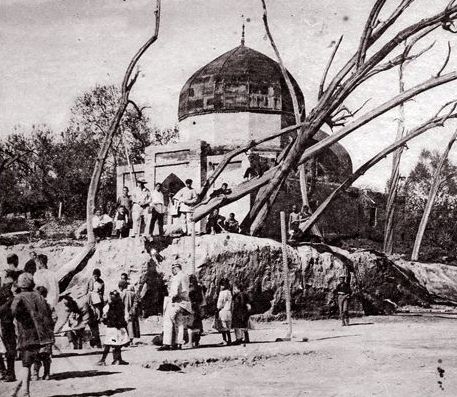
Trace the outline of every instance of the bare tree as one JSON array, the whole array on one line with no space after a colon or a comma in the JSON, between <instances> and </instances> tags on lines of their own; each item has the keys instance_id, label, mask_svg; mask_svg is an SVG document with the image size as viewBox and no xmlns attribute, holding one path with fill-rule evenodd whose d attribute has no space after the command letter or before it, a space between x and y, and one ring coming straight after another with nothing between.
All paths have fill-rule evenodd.
<instances>
[{"instance_id":1,"label":"bare tree","mask_svg":"<svg viewBox=\"0 0 457 397\"><path fill-rule=\"evenodd\" d=\"M396 151L400 147L404 147L408 141L424 133L425 132L438 127L443 127L447 120L457 118L457 100L444 105L435 116L420 125L407 133L390 145L382 150L366 162L333 191L316 210L306 222L306 223L300 226L300 230L305 233L309 228L313 226L336 198L348 188L361 176L367 171L391 153ZM442 114L445 109L450 106L451 104L450 110L444 114Z\"/></svg>"},{"instance_id":2,"label":"bare tree","mask_svg":"<svg viewBox=\"0 0 457 397\"><path fill-rule=\"evenodd\" d=\"M445 164L448 158L449 153L452 147L457 139L457 129L456 129L450 139L445 150L441 156L437 167L433 176L431 185L426 204L421 220L416 236L411 257L411 260L418 261L420 249L422 241L435 200L438 192L443 182L442 175L442 171Z\"/></svg>"},{"instance_id":3,"label":"bare tree","mask_svg":"<svg viewBox=\"0 0 457 397\"><path fill-rule=\"evenodd\" d=\"M264 186L266 187L259 193L245 221L245 225L250 226L276 189L284 182L290 172L325 149L382 114L427 90L457 79L457 72L435 76L420 84L394 97L347 124L354 112L344 112L344 101L362 84L373 76L400 65L403 60L403 54L386 59L407 40L421 40L434 28L442 26L447 30L453 30L448 28L457 17L457 7L452 2L442 11L430 17L422 19L396 33L368 57L367 51L383 37L387 30L394 26L399 18L415 0L403 0L392 13L381 21L379 17L385 1L377 1L370 14L361 37L359 48L351 58L336 74L326 87L322 83L320 99L315 107L303 117L304 121L297 126L300 130L287 152L277 166L273 167L261 176L236 186L229 195L212 199L207 202L198 204L195 209L195 220L201 219L214 209L230 203ZM311 139L325 123L332 127L338 125L342 128L327 138L307 148ZM327 75L330 66L324 71Z\"/></svg>"},{"instance_id":4,"label":"bare tree","mask_svg":"<svg viewBox=\"0 0 457 397\"><path fill-rule=\"evenodd\" d=\"M401 146L393 153L391 176L389 181L387 202L386 207L386 219L384 233L383 249L384 253L391 255L393 251L393 245L394 223L397 197L400 178L400 172L399 174L402 153L404 148ZM434 42L424 50L411 58L410 53L414 45L423 37L437 27L431 27L418 36L408 44L405 41L405 48L402 55L402 59L398 69L399 79L399 92L402 93L405 89L404 75L406 66L412 61L416 59L425 52L429 50L434 44ZM397 140L401 139L404 135L405 131L405 117L404 102L399 107L399 116L397 126ZM445 61L444 66L448 63Z\"/></svg>"},{"instance_id":5,"label":"bare tree","mask_svg":"<svg viewBox=\"0 0 457 397\"><path fill-rule=\"evenodd\" d=\"M134 55L129 64L125 73L121 87L121 97L119 101L117 109L102 143L94 168L88 192L86 213L87 223L87 233L88 243L92 245L96 242L93 230L92 221L95 205L95 200L104 164L113 140L113 138L119 127L122 118L129 104L139 109L129 97L131 91L139 75L138 68L132 78L133 72L138 62L142 56L147 50L158 38L160 23L160 16L161 0L156 0L155 19L155 28L153 34Z\"/></svg>"}]
</instances>

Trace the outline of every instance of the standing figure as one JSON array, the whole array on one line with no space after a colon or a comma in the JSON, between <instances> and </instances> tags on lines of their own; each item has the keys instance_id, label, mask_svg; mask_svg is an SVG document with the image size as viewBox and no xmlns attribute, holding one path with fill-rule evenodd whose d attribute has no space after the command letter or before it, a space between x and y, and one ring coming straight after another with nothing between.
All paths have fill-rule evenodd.
<instances>
[{"instance_id":1,"label":"standing figure","mask_svg":"<svg viewBox=\"0 0 457 397\"><path fill-rule=\"evenodd\" d=\"M42 380L50 380L50 373L52 358L52 344L47 344L40 347L38 355L35 360L34 365L33 371L32 380L39 380L39 372L42 365L44 369ZM47 296L47 289L43 286L36 287L36 290L46 301ZM51 327L48 331L53 334L54 329L55 317L52 318L53 322L47 325ZM53 313L51 307L47 301L45 302L48 307L49 312Z\"/></svg>"},{"instance_id":2,"label":"standing figure","mask_svg":"<svg viewBox=\"0 0 457 397\"><path fill-rule=\"evenodd\" d=\"M138 236L141 234L142 224L143 223L147 224L148 211L150 203L151 198L151 194L149 190L145 186L147 183L145 179L137 179L137 187L133 194L132 218L133 226L133 236ZM144 233L147 233L146 229Z\"/></svg>"},{"instance_id":3,"label":"standing figure","mask_svg":"<svg viewBox=\"0 0 457 397\"><path fill-rule=\"evenodd\" d=\"M101 320L102 312L104 304L104 294L105 286L104 282L101 278L101 271L97 268L93 270L93 276L89 281L87 285L86 294L88 295L89 303L94 313L97 326L90 330L97 333L92 335L91 346L101 347L101 343L98 331L98 324Z\"/></svg>"},{"instance_id":4,"label":"standing figure","mask_svg":"<svg viewBox=\"0 0 457 397\"><path fill-rule=\"evenodd\" d=\"M184 342L185 317L192 313L191 303L189 299L189 283L188 276L183 273L182 268L180 264L176 263L172 265L172 277L169 288L169 295L165 298L164 303L163 330L163 345L157 350L170 350L175 347L180 348ZM176 344L173 337L174 333L177 335Z\"/></svg>"},{"instance_id":5,"label":"standing figure","mask_svg":"<svg viewBox=\"0 0 457 397\"><path fill-rule=\"evenodd\" d=\"M118 284L121 299L124 305L125 315L125 319L127 323L127 329L131 344L134 338L140 338L140 327L138 315L139 309L139 304L138 299L135 293L132 289L128 288L129 286L128 282L121 280Z\"/></svg>"},{"instance_id":6,"label":"standing figure","mask_svg":"<svg viewBox=\"0 0 457 397\"><path fill-rule=\"evenodd\" d=\"M189 276L189 297L191 304L193 314L192 319L188 327L190 335L190 344L194 347L198 347L200 342L201 335L203 332L202 311L202 307L206 304L205 300L205 296L203 288L199 283L196 276L193 274Z\"/></svg>"},{"instance_id":7,"label":"standing figure","mask_svg":"<svg viewBox=\"0 0 457 397\"><path fill-rule=\"evenodd\" d=\"M234 328L236 341L235 340L235 344L248 343L250 342L248 330L251 306L250 301L248 295L241 287L237 282L233 286L232 311L232 327Z\"/></svg>"},{"instance_id":8,"label":"standing figure","mask_svg":"<svg viewBox=\"0 0 457 397\"><path fill-rule=\"evenodd\" d=\"M124 206L119 206L116 212L115 217L115 233L117 238L121 238L128 237L129 231L129 218L128 213Z\"/></svg>"},{"instance_id":9,"label":"standing figure","mask_svg":"<svg viewBox=\"0 0 457 397\"><path fill-rule=\"evenodd\" d=\"M118 197L116 205L117 208L122 207L120 206L124 207L126 212L129 219L129 223L128 226L130 226L131 219L132 199L129 193L129 191L128 187L124 186L122 195Z\"/></svg>"},{"instance_id":10,"label":"standing figure","mask_svg":"<svg viewBox=\"0 0 457 397\"><path fill-rule=\"evenodd\" d=\"M106 365L105 361L107 357L111 347L113 347L113 360L112 365L128 365L128 363L122 359L121 348L129 343L129 339L126 327L127 323L125 320L125 309L118 291L111 291L109 295L109 301L105 308L103 316L103 322L106 326L106 333L104 343L104 350L101 359L97 363L97 365Z\"/></svg>"},{"instance_id":11,"label":"standing figure","mask_svg":"<svg viewBox=\"0 0 457 397\"><path fill-rule=\"evenodd\" d=\"M299 233L300 213L298 210L297 204L296 206L295 203L292 207L292 211L289 215L288 228L289 233L289 237L291 240L295 240L298 233Z\"/></svg>"},{"instance_id":12,"label":"standing figure","mask_svg":"<svg viewBox=\"0 0 457 397\"><path fill-rule=\"evenodd\" d=\"M23 396L30 396L31 365L37 360L41 347L54 344L53 323L52 316L48 305L43 297L37 292L33 290L33 279L29 273L24 273L19 276L17 284L21 291L14 298L11 309L17 323L18 348L21 350L24 371L21 380L21 386L23 390Z\"/></svg>"},{"instance_id":13,"label":"standing figure","mask_svg":"<svg viewBox=\"0 0 457 397\"><path fill-rule=\"evenodd\" d=\"M193 181L190 179L186 179L185 184L187 185L177 192L173 199L178 202L179 208L179 212L181 215L183 231L185 235L190 234L191 230L191 216L193 211L192 206L196 201L198 197L196 190L192 187Z\"/></svg>"},{"instance_id":14,"label":"standing figure","mask_svg":"<svg viewBox=\"0 0 457 397\"><path fill-rule=\"evenodd\" d=\"M340 276L339 279L340 280L334 292L337 296L338 306L339 310L339 314L342 321L342 326L349 326L349 313L348 309L349 299L352 292L348 281L346 276Z\"/></svg>"},{"instance_id":15,"label":"standing figure","mask_svg":"<svg viewBox=\"0 0 457 397\"><path fill-rule=\"evenodd\" d=\"M230 329L231 331L232 313L231 309L232 303L232 292L231 294L229 283L227 279L222 279L220 283L220 290L218 298L217 305L218 314L221 324L221 329L220 329L224 341L227 345L231 345L231 336Z\"/></svg>"},{"instance_id":16,"label":"standing figure","mask_svg":"<svg viewBox=\"0 0 457 397\"><path fill-rule=\"evenodd\" d=\"M58 302L59 296L59 287L57 278L55 272L49 270L47 265L48 261L47 256L43 254L39 254L36 261L37 265L37 270L33 277L35 286L38 287L42 286L42 287L46 288L47 293L45 298L51 309L55 308Z\"/></svg>"},{"instance_id":17,"label":"standing figure","mask_svg":"<svg viewBox=\"0 0 457 397\"><path fill-rule=\"evenodd\" d=\"M3 357L0 354L0 362L1 380L4 382L12 382L16 381L15 367L16 349L16 335L13 315L11 309L11 305L13 301L14 297L12 289L15 281L16 282L17 270L7 269L3 279L3 284L0 288L0 315L1 337L5 346L6 369L3 361Z\"/></svg>"},{"instance_id":18,"label":"standing figure","mask_svg":"<svg viewBox=\"0 0 457 397\"><path fill-rule=\"evenodd\" d=\"M162 183L156 183L154 189L151 193L151 219L149 229L149 233L152 237L154 230L156 221L157 221L159 230L159 236L163 236L163 227L164 221L165 205L164 196L162 192Z\"/></svg>"}]
</instances>

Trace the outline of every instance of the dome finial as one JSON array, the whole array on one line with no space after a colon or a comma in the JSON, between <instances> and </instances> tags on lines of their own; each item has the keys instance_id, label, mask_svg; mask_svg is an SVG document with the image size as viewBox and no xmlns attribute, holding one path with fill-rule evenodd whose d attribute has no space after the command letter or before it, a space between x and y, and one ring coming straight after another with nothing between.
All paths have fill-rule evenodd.
<instances>
[{"instance_id":1,"label":"dome finial","mask_svg":"<svg viewBox=\"0 0 457 397\"><path fill-rule=\"evenodd\" d=\"M245 24L243 21L242 28L241 44L243 47L245 44Z\"/></svg>"},{"instance_id":2,"label":"dome finial","mask_svg":"<svg viewBox=\"0 0 457 397\"><path fill-rule=\"evenodd\" d=\"M245 44L245 24L246 22L250 22L250 18L245 18L244 14L241 15L242 23L242 29L241 42L241 46L244 46Z\"/></svg>"}]
</instances>

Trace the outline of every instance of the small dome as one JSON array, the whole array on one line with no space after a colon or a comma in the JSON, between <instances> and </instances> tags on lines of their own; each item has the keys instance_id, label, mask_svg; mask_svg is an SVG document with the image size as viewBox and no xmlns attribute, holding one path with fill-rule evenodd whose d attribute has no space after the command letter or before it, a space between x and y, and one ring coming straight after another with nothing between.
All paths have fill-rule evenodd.
<instances>
[{"instance_id":1,"label":"small dome","mask_svg":"<svg viewBox=\"0 0 457 397\"><path fill-rule=\"evenodd\" d=\"M281 71L279 64L272 59L261 53L245 46L241 45L220 56L196 72L186 83L180 92L178 117L180 121L190 116L219 112L252 112L281 114L285 116L293 116L293 107L291 97ZM304 102L303 95L294 78L289 74L301 107ZM294 122L294 117L282 117L289 120L288 125Z\"/></svg>"}]
</instances>

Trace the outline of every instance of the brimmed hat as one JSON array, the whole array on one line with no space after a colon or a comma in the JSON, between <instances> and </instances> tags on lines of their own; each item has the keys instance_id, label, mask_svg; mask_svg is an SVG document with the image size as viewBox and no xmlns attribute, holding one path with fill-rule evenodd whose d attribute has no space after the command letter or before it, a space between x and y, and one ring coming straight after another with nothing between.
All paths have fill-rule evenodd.
<instances>
[{"instance_id":1,"label":"brimmed hat","mask_svg":"<svg viewBox=\"0 0 457 397\"><path fill-rule=\"evenodd\" d=\"M147 184L148 182L143 178L138 178L136 181L136 183Z\"/></svg>"},{"instance_id":2,"label":"brimmed hat","mask_svg":"<svg viewBox=\"0 0 457 397\"><path fill-rule=\"evenodd\" d=\"M172 265L172 269L174 268L178 268L182 270L182 268L181 264L177 263L175 263Z\"/></svg>"},{"instance_id":3,"label":"brimmed hat","mask_svg":"<svg viewBox=\"0 0 457 397\"><path fill-rule=\"evenodd\" d=\"M26 272L19 275L17 283L18 287L22 289L29 289L33 288L34 284L33 280L33 276L29 273L26 273Z\"/></svg>"}]
</instances>

